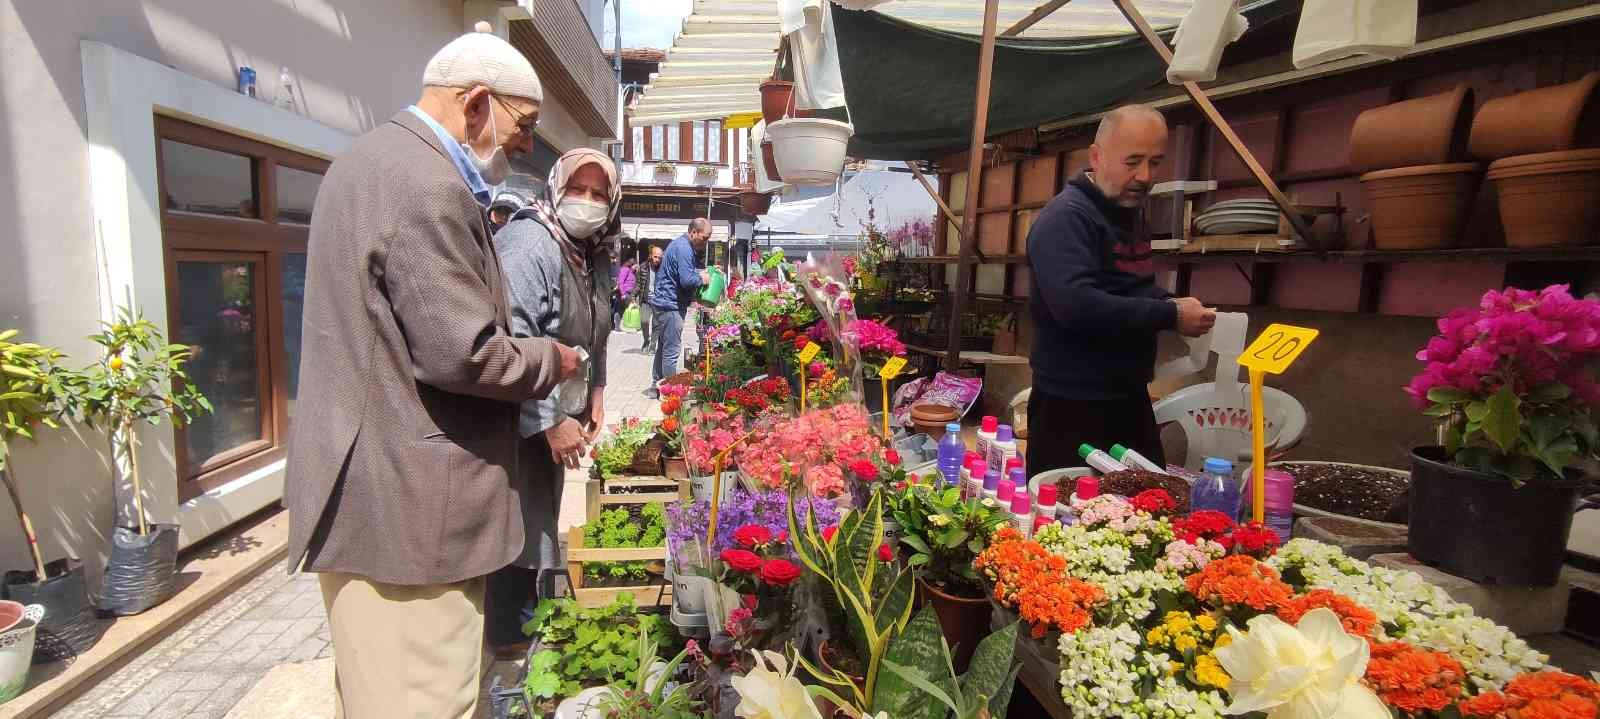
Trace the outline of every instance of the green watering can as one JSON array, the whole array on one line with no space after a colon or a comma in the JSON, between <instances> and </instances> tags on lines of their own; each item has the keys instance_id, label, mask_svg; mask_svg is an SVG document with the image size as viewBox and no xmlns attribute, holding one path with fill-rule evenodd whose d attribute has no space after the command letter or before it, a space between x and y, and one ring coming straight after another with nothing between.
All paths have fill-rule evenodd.
<instances>
[{"instance_id":1,"label":"green watering can","mask_svg":"<svg viewBox=\"0 0 1600 719\"><path fill-rule=\"evenodd\" d=\"M727 284L727 278L720 267L714 266L708 268L709 281L703 287L699 299L703 303L714 306L722 300Z\"/></svg>"}]
</instances>

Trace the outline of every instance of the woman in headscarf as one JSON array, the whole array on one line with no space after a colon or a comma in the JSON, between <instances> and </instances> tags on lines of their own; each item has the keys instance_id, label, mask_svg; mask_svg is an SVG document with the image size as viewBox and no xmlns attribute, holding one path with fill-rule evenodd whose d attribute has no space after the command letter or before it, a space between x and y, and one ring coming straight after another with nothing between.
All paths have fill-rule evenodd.
<instances>
[{"instance_id":1,"label":"woman in headscarf","mask_svg":"<svg viewBox=\"0 0 1600 719\"><path fill-rule=\"evenodd\" d=\"M512 303L512 331L516 337L549 337L587 354L586 371L559 386L547 399L524 402L520 408L520 498L525 530L524 551L513 564L489 576L486 597L486 634L498 657L517 658L527 649L527 639L521 631L520 611L536 595L552 595L554 572L562 566L557 524L566 469L576 469L586 446L604 423L603 392L606 381L607 341L612 328L611 298L613 290L609 244L619 228L620 176L609 157L595 149L581 148L562 154L551 171L544 195L516 213L494 238Z\"/></svg>"}]
</instances>

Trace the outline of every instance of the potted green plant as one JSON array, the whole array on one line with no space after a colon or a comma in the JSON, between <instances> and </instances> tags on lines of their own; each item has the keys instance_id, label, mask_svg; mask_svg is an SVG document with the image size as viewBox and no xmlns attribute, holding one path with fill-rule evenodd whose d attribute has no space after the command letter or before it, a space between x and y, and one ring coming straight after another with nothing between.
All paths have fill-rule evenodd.
<instances>
[{"instance_id":1,"label":"potted green plant","mask_svg":"<svg viewBox=\"0 0 1600 719\"><path fill-rule=\"evenodd\" d=\"M1425 414L1440 421L1441 445L1414 449L1409 515L1408 549L1413 556L1446 572L1477 581L1524 585L1553 585L1561 570L1572 519L1584 481L1573 465L1596 457L1600 436L1594 414L1600 403L1600 385L1593 376L1600 356L1600 302L1573 298L1564 284L1537 292L1513 288L1485 293L1477 308L1458 308L1437 321L1439 332L1417 356L1427 366L1405 389Z\"/></svg>"},{"instance_id":2,"label":"potted green plant","mask_svg":"<svg viewBox=\"0 0 1600 719\"><path fill-rule=\"evenodd\" d=\"M907 485L895 505L894 518L901 527L900 541L908 555L907 566L915 572L921 590L937 613L946 639L953 646L956 670L964 671L979 640L986 632L990 610L987 594L980 578L973 568L973 561L987 547L993 532L1008 522L1010 516L991 501L982 499L962 499L959 487L916 482Z\"/></svg>"},{"instance_id":3,"label":"potted green plant","mask_svg":"<svg viewBox=\"0 0 1600 719\"><path fill-rule=\"evenodd\" d=\"M100 610L117 615L137 614L165 601L173 590L178 533L176 524L157 524L152 528L145 509L137 453L137 426L144 423L156 426L169 416L176 426L188 423L197 412L211 412L211 406L190 381L183 366L192 354L186 345L167 343L161 330L129 308L119 308L116 321L105 323L103 331L89 338L104 349L104 359L85 368L82 412L86 421L110 433L113 457L125 460L134 500L135 526L114 528L112 551L103 580Z\"/></svg>"},{"instance_id":4,"label":"potted green plant","mask_svg":"<svg viewBox=\"0 0 1600 719\"><path fill-rule=\"evenodd\" d=\"M89 648L98 637L81 562L74 556L45 562L36 532L21 498L16 464L10 461L12 444L19 439L33 440L40 428L57 428L60 421L70 416L77 400L82 375L63 366L64 355L55 348L17 341L18 330L0 331L0 480L5 486L31 554L33 570L6 572L3 597L27 605L41 604L45 611L38 627L35 661L58 659Z\"/></svg>"},{"instance_id":5,"label":"potted green plant","mask_svg":"<svg viewBox=\"0 0 1600 719\"><path fill-rule=\"evenodd\" d=\"M715 178L720 168L716 165L706 164L701 164L696 167L696 178Z\"/></svg>"},{"instance_id":6,"label":"potted green plant","mask_svg":"<svg viewBox=\"0 0 1600 719\"><path fill-rule=\"evenodd\" d=\"M667 161L658 161L654 166L654 172L659 175L672 175L676 173L676 165Z\"/></svg>"}]
</instances>

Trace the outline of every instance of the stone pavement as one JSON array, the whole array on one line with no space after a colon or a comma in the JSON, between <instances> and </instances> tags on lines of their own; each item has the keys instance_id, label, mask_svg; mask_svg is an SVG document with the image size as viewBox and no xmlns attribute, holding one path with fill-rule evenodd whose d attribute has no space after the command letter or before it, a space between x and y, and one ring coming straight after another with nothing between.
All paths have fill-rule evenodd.
<instances>
[{"instance_id":1,"label":"stone pavement","mask_svg":"<svg viewBox=\"0 0 1600 719\"><path fill-rule=\"evenodd\" d=\"M324 608L315 574L285 575L281 564L277 563L100 681L53 716L63 719L114 719L140 717L222 719L273 667L332 656ZM605 417L608 423L627 417L659 417L657 403L641 394L649 385L651 357L637 352L642 339L638 333L615 332L610 339ZM563 531L583 522L585 469L567 472L559 524ZM514 667L496 666L491 670L513 680L517 674ZM686 328L685 335L692 342L692 328Z\"/></svg>"}]
</instances>

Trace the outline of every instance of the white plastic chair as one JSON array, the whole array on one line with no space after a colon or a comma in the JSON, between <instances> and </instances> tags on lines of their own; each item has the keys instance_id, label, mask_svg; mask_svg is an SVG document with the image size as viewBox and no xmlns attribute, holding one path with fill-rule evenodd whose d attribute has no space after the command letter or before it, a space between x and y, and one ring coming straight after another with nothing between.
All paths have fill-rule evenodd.
<instances>
[{"instance_id":1,"label":"white plastic chair","mask_svg":"<svg viewBox=\"0 0 1600 719\"><path fill-rule=\"evenodd\" d=\"M1219 390L1217 382L1196 384L1174 392L1156 403L1153 408L1157 425L1176 423L1183 429L1187 442L1185 468L1198 471L1206 457L1218 457L1239 463L1249 463L1252 459L1249 386L1235 381L1233 390ZM1263 388L1265 442L1269 456L1286 451L1299 442L1307 424L1307 416L1303 405L1290 394L1269 386Z\"/></svg>"}]
</instances>

